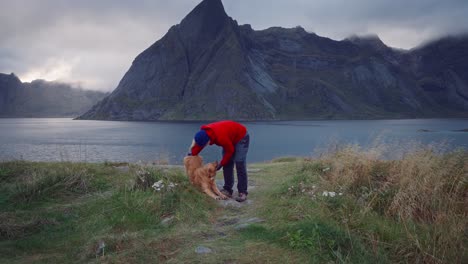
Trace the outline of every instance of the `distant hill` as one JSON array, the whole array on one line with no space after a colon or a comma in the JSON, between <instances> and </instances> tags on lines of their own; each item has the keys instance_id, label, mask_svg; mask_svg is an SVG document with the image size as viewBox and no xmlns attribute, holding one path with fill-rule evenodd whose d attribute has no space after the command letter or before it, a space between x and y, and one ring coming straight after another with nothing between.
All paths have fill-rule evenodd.
<instances>
[{"instance_id":1,"label":"distant hill","mask_svg":"<svg viewBox=\"0 0 468 264\"><path fill-rule=\"evenodd\" d=\"M225 13L221 0L204 0L177 25L171 27L165 36L137 56L115 90L81 117L81 119L127 120L188 120L233 119L242 120L372 118L468 117L468 36L444 38L409 51L396 50L386 46L377 36L362 37L354 36L341 41L337 41L310 33L299 27L288 29L276 27L258 31L252 29L250 25L240 25Z\"/></svg>"},{"instance_id":2,"label":"distant hill","mask_svg":"<svg viewBox=\"0 0 468 264\"><path fill-rule=\"evenodd\" d=\"M73 88L68 84L55 82L49 82L41 80L36 80L29 83L23 83L15 74L4 74L0 73L0 117L75 117L83 113L107 95L106 93L85 90Z\"/></svg>"}]
</instances>

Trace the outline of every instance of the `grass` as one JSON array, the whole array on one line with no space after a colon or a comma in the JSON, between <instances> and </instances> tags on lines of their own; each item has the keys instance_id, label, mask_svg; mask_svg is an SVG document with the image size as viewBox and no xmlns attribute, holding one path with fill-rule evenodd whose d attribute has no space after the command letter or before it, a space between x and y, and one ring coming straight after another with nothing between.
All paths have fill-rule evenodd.
<instances>
[{"instance_id":1,"label":"grass","mask_svg":"<svg viewBox=\"0 0 468 264\"><path fill-rule=\"evenodd\" d=\"M468 191L468 157L466 152L456 151L446 154L441 154L430 148L415 149L407 154L400 160L384 160L379 157L380 152L375 149L364 151L355 146L348 146L326 154L316 160L294 161L290 168L291 172L285 181L270 192L269 199L276 202L269 202L264 208L263 215L276 223L268 229L262 230L261 236L267 240L272 239L265 233L279 233L277 241L294 248L307 249L311 262L323 263L329 261L351 263L377 262L434 263L464 263L467 259L466 247L467 243L466 231L468 227L468 204L466 198ZM328 194L334 191L333 198Z\"/></svg>"},{"instance_id":2,"label":"grass","mask_svg":"<svg viewBox=\"0 0 468 264\"><path fill-rule=\"evenodd\" d=\"M110 164L58 163L36 163L20 161L0 163L1 173L0 250L0 262L14 263L45 262L59 262L63 263L78 262L91 262L96 260L96 248L100 241L105 241L105 261L125 263L148 259L158 259L167 252L161 249L161 244L166 245L167 235L171 228L161 224L162 219L172 216L174 223L195 224L200 221L206 221L214 207L213 203L190 186L181 170L165 171L160 169L131 165L128 172L122 172ZM166 183L166 187L157 192L151 188L152 183L160 180ZM148 247L153 248L150 254L139 253ZM174 184L173 188L168 187L170 183ZM178 242L174 245L184 244Z\"/></svg>"},{"instance_id":3,"label":"grass","mask_svg":"<svg viewBox=\"0 0 468 264\"><path fill-rule=\"evenodd\" d=\"M468 239L466 233L468 229L468 154L462 150L443 154L430 147L416 147L397 160L382 159L382 149L363 150L356 146L343 146L322 154L320 158L312 159L293 157L279 158L271 162L251 165L255 170L248 177L256 186L249 194L250 204L239 208L224 207L196 190L189 183L182 169L162 169L155 166L106 163L101 164L79 163L40 163L20 161L0 163L0 263L147 263L423 263L466 263ZM237 229L222 223L258 217L265 221ZM211 248L212 254L196 254L194 249L199 245ZM157 182L163 185L158 192L152 185Z\"/></svg>"}]
</instances>

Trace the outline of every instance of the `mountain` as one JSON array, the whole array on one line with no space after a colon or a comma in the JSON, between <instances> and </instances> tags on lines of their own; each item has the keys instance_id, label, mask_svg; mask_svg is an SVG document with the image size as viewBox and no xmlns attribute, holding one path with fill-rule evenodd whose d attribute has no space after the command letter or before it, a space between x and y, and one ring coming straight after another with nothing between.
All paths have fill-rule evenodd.
<instances>
[{"instance_id":1,"label":"mountain","mask_svg":"<svg viewBox=\"0 0 468 264\"><path fill-rule=\"evenodd\" d=\"M84 90L73 88L68 84L53 82L49 82L42 80L36 80L29 83L23 83L15 74L4 74L0 73L0 117L75 117L83 113L107 95L101 92Z\"/></svg>"},{"instance_id":2,"label":"mountain","mask_svg":"<svg viewBox=\"0 0 468 264\"><path fill-rule=\"evenodd\" d=\"M411 67L410 69L417 81L419 86L424 92L430 98L445 109L452 109L467 113L468 111L468 35L448 37L434 41L412 51L407 57L404 63L408 63Z\"/></svg>"},{"instance_id":3,"label":"mountain","mask_svg":"<svg viewBox=\"0 0 468 264\"><path fill-rule=\"evenodd\" d=\"M227 15L220 0L204 0L177 25L171 27L166 35L137 56L115 90L108 96L79 118L84 119L127 120L203 120L226 119L249 120L349 118L399 118L468 116L467 78L468 60L468 40L466 36L442 39L409 51L396 50L386 46L377 36L353 37L340 41L336 41L307 32L301 27L287 29L278 27L257 31L252 29L250 25L240 25Z\"/></svg>"}]
</instances>

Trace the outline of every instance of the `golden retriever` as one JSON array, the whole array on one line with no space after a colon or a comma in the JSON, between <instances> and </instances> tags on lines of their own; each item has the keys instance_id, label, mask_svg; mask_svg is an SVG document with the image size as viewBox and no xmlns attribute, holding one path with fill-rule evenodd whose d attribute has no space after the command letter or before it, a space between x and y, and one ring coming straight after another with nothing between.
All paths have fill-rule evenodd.
<instances>
[{"instance_id":1,"label":"golden retriever","mask_svg":"<svg viewBox=\"0 0 468 264\"><path fill-rule=\"evenodd\" d=\"M224 200L229 198L221 193L217 187L215 181L217 162L210 163L203 165L203 161L202 157L198 156L188 156L184 158L184 165L188 176L191 183L205 193L211 197L217 200Z\"/></svg>"}]
</instances>

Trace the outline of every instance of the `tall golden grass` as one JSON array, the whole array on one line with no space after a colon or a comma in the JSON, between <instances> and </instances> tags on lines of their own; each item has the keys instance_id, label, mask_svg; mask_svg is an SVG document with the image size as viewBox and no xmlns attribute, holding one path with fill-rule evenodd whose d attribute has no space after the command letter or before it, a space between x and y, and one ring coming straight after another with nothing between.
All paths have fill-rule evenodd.
<instances>
[{"instance_id":1,"label":"tall golden grass","mask_svg":"<svg viewBox=\"0 0 468 264\"><path fill-rule=\"evenodd\" d=\"M336 190L341 190L348 195L352 195L360 206L364 207L363 212L374 211L400 224L406 235L402 240L399 253L410 255L410 259L417 262L432 263L462 262L466 255L466 249L468 226L468 155L466 151L458 150L446 153L440 153L439 148L432 146L419 146L413 145L412 151L406 151L402 157L396 160L382 160L386 147L382 145L377 147L365 150L357 146L347 146L325 154L321 159L322 164L328 167L322 179L322 184Z\"/></svg>"}]
</instances>

